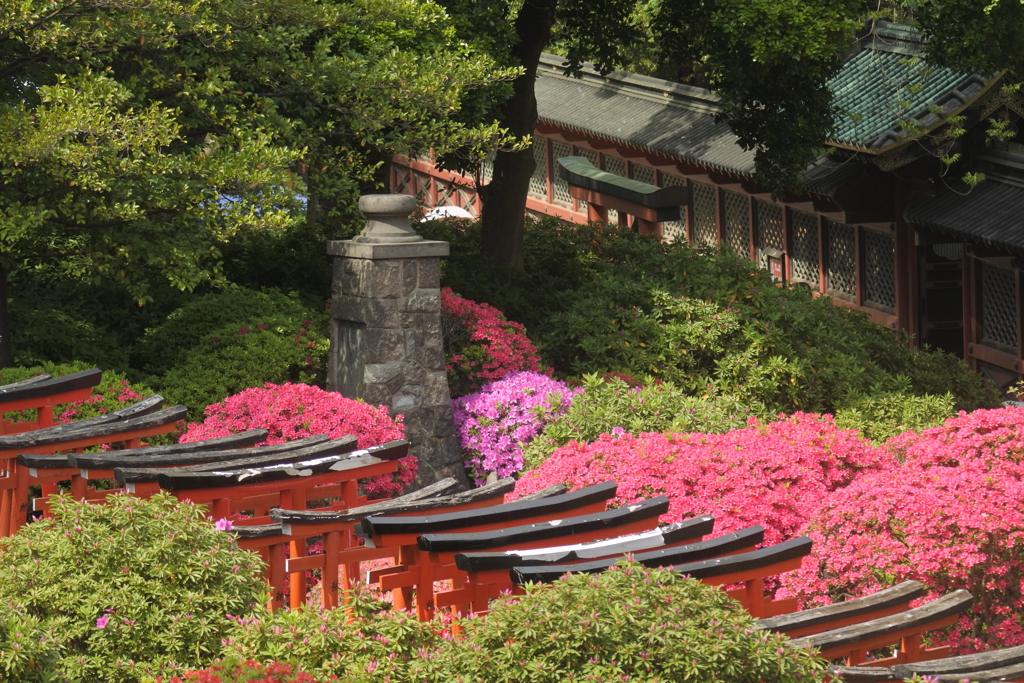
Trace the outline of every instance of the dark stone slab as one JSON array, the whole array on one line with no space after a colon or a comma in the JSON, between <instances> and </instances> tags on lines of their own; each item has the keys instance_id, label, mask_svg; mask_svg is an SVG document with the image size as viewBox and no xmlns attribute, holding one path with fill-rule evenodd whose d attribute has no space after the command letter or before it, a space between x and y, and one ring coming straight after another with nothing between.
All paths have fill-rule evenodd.
<instances>
[{"instance_id":1,"label":"dark stone slab","mask_svg":"<svg viewBox=\"0 0 1024 683\"><path fill-rule=\"evenodd\" d=\"M461 529L472 524L480 525L500 522L509 524L541 514L571 513L574 509L597 502L606 501L614 497L617 488L615 482L606 482L572 492L537 500L522 500L486 508L422 517L370 517L361 522L363 532L368 536L380 534L414 534L436 533Z\"/></svg>"},{"instance_id":2,"label":"dark stone slab","mask_svg":"<svg viewBox=\"0 0 1024 683\"><path fill-rule=\"evenodd\" d=\"M235 450L187 456L176 456L175 461L191 460L196 463L177 467L114 467L115 478L122 483L140 483L158 481L159 474L172 474L202 472L216 470L233 470L285 463L293 463L316 458L349 453L356 450L357 440L355 436L347 436L333 441L324 435L241 452ZM210 458L221 453L223 457ZM167 460L156 460L161 463Z\"/></svg>"},{"instance_id":3,"label":"dark stone slab","mask_svg":"<svg viewBox=\"0 0 1024 683\"><path fill-rule=\"evenodd\" d=\"M601 512L545 522L509 527L490 531L476 532L423 534L418 539L418 548L430 552L467 552L519 545L553 539L570 540L574 535L597 531L608 531L612 536L616 528L634 522L657 517L668 512L668 497L660 496L630 505Z\"/></svg>"},{"instance_id":4,"label":"dark stone slab","mask_svg":"<svg viewBox=\"0 0 1024 683\"><path fill-rule=\"evenodd\" d=\"M118 437L133 431L152 428L174 423L185 418L188 410L183 406L175 406L154 413L87 426L59 432L50 432L50 428L10 436L25 437L19 447L28 448L42 446L58 446L63 442L82 439L107 439L111 441L124 440ZM40 458L34 455L18 454L19 463L28 467L53 467L54 459L45 457ZM64 464L57 466L67 466L65 455Z\"/></svg>"},{"instance_id":5,"label":"dark stone slab","mask_svg":"<svg viewBox=\"0 0 1024 683\"><path fill-rule=\"evenodd\" d=\"M953 676L957 681L968 677L971 681L996 680L1000 678L1014 678L1024 675L1024 645L999 650L915 663L897 665L893 667L893 671L900 679L909 678L915 675L922 676L945 676Z\"/></svg>"},{"instance_id":6,"label":"dark stone slab","mask_svg":"<svg viewBox=\"0 0 1024 683\"><path fill-rule=\"evenodd\" d=\"M774 632L789 632L799 629L826 624L900 605L904 605L924 594L923 585L916 581L907 581L890 588L874 593L868 596L830 605L759 620L756 624L757 628Z\"/></svg>"},{"instance_id":7,"label":"dark stone slab","mask_svg":"<svg viewBox=\"0 0 1024 683\"><path fill-rule=\"evenodd\" d=\"M315 459L234 470L221 469L206 471L192 471L172 473L160 472L157 481L162 489L175 491L277 481L310 476L331 471L342 472L404 457L408 452L409 442L402 440L339 455L329 455Z\"/></svg>"},{"instance_id":8,"label":"dark stone slab","mask_svg":"<svg viewBox=\"0 0 1024 683\"><path fill-rule=\"evenodd\" d=\"M649 567L668 567L678 564L690 563L719 557L728 553L753 548L759 543L763 542L764 530L759 526L754 526L713 539L680 547L661 549L635 554L633 559ZM537 562L528 562L523 565L516 565L512 571L514 576L518 574L525 576L524 581L545 582L553 582L566 573L599 573L617 564L624 556L571 564L564 564Z\"/></svg>"},{"instance_id":9,"label":"dark stone slab","mask_svg":"<svg viewBox=\"0 0 1024 683\"><path fill-rule=\"evenodd\" d=\"M522 551L526 555L512 551L459 553L455 556L456 564L460 570L471 572L508 569L518 566L534 566L572 562L577 562L609 556L615 556L652 550L671 543L680 543L701 537L711 532L714 522L713 517L705 516L661 527L651 532L644 532L607 540L527 551Z\"/></svg>"},{"instance_id":10,"label":"dark stone slab","mask_svg":"<svg viewBox=\"0 0 1024 683\"><path fill-rule=\"evenodd\" d=\"M838 647L853 646L868 639L897 632L912 627L927 628L928 624L938 621L948 616L959 614L969 608L973 601L971 594L964 590L958 590L919 607L898 614L828 631L790 641L796 646L816 647L825 650Z\"/></svg>"},{"instance_id":11,"label":"dark stone slab","mask_svg":"<svg viewBox=\"0 0 1024 683\"><path fill-rule=\"evenodd\" d=\"M138 462L139 458L149 457L158 459L172 456L207 452L212 453L256 445L265 441L268 434L267 429L257 429L222 437L191 442L97 453L69 454L67 458L69 466L81 468L107 469L126 464Z\"/></svg>"}]
</instances>

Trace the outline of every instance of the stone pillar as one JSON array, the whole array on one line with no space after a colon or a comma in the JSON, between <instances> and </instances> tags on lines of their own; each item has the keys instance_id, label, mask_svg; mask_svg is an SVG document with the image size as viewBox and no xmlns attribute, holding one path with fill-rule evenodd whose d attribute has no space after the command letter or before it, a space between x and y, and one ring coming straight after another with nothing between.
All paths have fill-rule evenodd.
<instances>
[{"instance_id":1,"label":"stone pillar","mask_svg":"<svg viewBox=\"0 0 1024 683\"><path fill-rule=\"evenodd\" d=\"M440 314L440 257L449 255L448 242L423 240L409 225L409 215L416 205L415 197L404 195L363 195L358 206L368 218L365 229L353 240L328 242L328 252L333 258L331 347L327 381L328 389L374 404L385 405L392 415L403 414L406 436L418 461L417 488L451 475L470 488L455 432L443 351Z\"/></svg>"}]
</instances>

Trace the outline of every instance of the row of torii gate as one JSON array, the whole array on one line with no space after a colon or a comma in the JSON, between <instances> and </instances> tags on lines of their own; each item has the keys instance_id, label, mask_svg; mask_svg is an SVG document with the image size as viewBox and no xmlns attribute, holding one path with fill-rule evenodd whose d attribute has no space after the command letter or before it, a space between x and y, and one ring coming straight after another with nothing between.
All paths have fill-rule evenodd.
<instances>
[{"instance_id":1,"label":"row of torii gate","mask_svg":"<svg viewBox=\"0 0 1024 683\"><path fill-rule=\"evenodd\" d=\"M112 414L54 426L52 406L86 398L101 376L98 369L58 378L41 377L0 388L0 411L37 410L36 420L0 423L0 535L12 535L36 516L50 514L49 498L63 481L77 500L101 505L112 495L150 496L160 490L208 507L211 519L231 519L237 546L258 552L265 562L271 609L296 608L307 600L306 571L319 570L322 607L341 608L363 561L388 559L392 564L365 577L379 589L393 592L395 605L429 621L439 610L486 615L489 601L528 583L552 583L565 573L601 572L628 556L649 567L667 567L724 590L757 619L756 628L787 634L796 646L817 647L823 657L844 662L831 675L851 683L897 681L916 675L951 681L1024 680L1024 646L952 658L947 647L927 648L923 640L927 633L953 624L973 601L968 591L957 590L912 608L926 591L912 580L871 595L820 608L799 610L795 600L774 600L764 592L764 579L798 568L812 547L806 536L765 547L760 525L712 538L715 520L708 515L660 527L657 520L668 510L668 498L660 496L609 510L617 488L613 481L570 492L560 485L505 503L515 481L508 479L461 493L451 478L391 500L369 501L359 492L358 479L394 472L410 445L401 440L359 450L355 438L312 437L274 446L259 446L268 434L262 430L191 443L146 448L140 439L173 431L186 410L181 406L165 407L157 395ZM895 655L869 661L869 652L896 645ZM97 478L117 481L117 487L100 491L88 485ZM323 553L307 554L311 539L322 538ZM89 447L119 443L119 450L82 452ZM438 580L451 580L451 590L436 591ZM41 485L39 497L29 496L32 485Z\"/></svg>"}]
</instances>

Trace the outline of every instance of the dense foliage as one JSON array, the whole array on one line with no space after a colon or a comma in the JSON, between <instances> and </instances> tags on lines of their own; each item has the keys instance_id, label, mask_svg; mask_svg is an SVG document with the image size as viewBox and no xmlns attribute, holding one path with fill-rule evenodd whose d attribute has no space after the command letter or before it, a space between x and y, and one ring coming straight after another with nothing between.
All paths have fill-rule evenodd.
<instances>
[{"instance_id":1,"label":"dense foliage","mask_svg":"<svg viewBox=\"0 0 1024 683\"><path fill-rule=\"evenodd\" d=\"M327 316L323 308L307 305L294 294L287 295L273 290L259 291L239 288L198 297L171 313L163 323L148 330L134 350L133 359L137 366L152 376L151 382L171 401L189 406L191 420L200 419L204 408L242 390L272 382L302 381L323 386L326 370L326 359L329 343Z\"/></svg>"},{"instance_id":2,"label":"dense foliage","mask_svg":"<svg viewBox=\"0 0 1024 683\"><path fill-rule=\"evenodd\" d=\"M997 410L982 410L948 420L945 425L892 438L881 448L892 457L891 464L878 472L869 472L826 497L808 520L807 529L814 541L813 553L801 570L783 577L784 591L798 595L806 604L826 604L846 596L859 596L912 578L923 582L933 597L963 587L974 595L974 606L947 632L939 636L936 642L948 644L961 653L1024 643L1024 599L1024 511L1019 503L1024 497L1024 408L1006 408Z\"/></svg>"},{"instance_id":3,"label":"dense foliage","mask_svg":"<svg viewBox=\"0 0 1024 683\"><path fill-rule=\"evenodd\" d=\"M513 372L539 370L539 357L522 324L508 320L502 312L492 306L462 298L446 287L441 290L442 324L449 389L453 397L464 396L480 389L485 383L500 379Z\"/></svg>"},{"instance_id":4,"label":"dense foliage","mask_svg":"<svg viewBox=\"0 0 1024 683\"><path fill-rule=\"evenodd\" d=\"M331 676L350 682L447 683L535 681L539 683L584 680L610 681L719 680L739 683L769 680L781 682L819 680L825 665L808 650L784 647L784 637L751 629L752 619L722 591L668 571L647 569L628 562L603 574L566 577L552 585L527 587L526 596L499 599L487 617L462 619L463 636L455 638L442 620L422 624L403 612L373 612L357 599L353 616L338 610L327 612L296 611L241 619L226 641L220 672L254 659L307 672L323 681ZM233 683L236 679L225 676L224 683Z\"/></svg>"},{"instance_id":5,"label":"dense foliage","mask_svg":"<svg viewBox=\"0 0 1024 683\"><path fill-rule=\"evenodd\" d=\"M424 681L412 673L417 666L430 658L443 642L438 623L421 623L412 615L399 612L375 613L357 599L350 612L341 609L325 611L306 610L263 614L240 622L225 641L223 653L227 662L239 662L249 659L289 664L322 680L332 676L354 683L377 681Z\"/></svg>"},{"instance_id":6,"label":"dense foliage","mask_svg":"<svg viewBox=\"0 0 1024 683\"><path fill-rule=\"evenodd\" d=\"M452 401L456 431L467 462L467 466L478 487L486 482L489 475L502 478L515 474L524 468L523 450L545 427L548 422L562 416L568 408L576 391L569 389L566 384L534 372L519 372L486 385L481 391Z\"/></svg>"},{"instance_id":7,"label":"dense foliage","mask_svg":"<svg viewBox=\"0 0 1024 683\"><path fill-rule=\"evenodd\" d=\"M0 17L0 127L7 133L0 142L0 245L0 273L20 275L38 267L63 277L113 283L139 302L147 302L160 282L188 291L206 282L224 283L223 244L247 230L288 232L302 219L302 207L290 187L306 193L309 224L319 226L343 224L360 189L377 187L380 165L397 153L418 154L430 148L480 151L504 140L495 123L462 122L453 117L467 92L517 73L500 69L461 39L443 10L433 2L403 1L233 3L220 0L137 2L31 0L20 4L6 3ZM0 363L9 364L9 332L5 295L0 302ZM20 282L16 276L12 293L18 299Z\"/></svg>"},{"instance_id":8,"label":"dense foliage","mask_svg":"<svg viewBox=\"0 0 1024 683\"><path fill-rule=\"evenodd\" d=\"M148 500L116 495L105 505L82 504L63 497L54 502L54 518L32 523L0 543L0 615L4 664L19 673L8 680L53 680L47 676L79 681L131 683L159 673L172 674L207 664L221 649L221 640L237 618L262 610L266 598L260 560L254 554L235 548L230 537L205 520L205 510L160 493ZM39 665L49 660L52 668L39 672Z\"/></svg>"},{"instance_id":9,"label":"dense foliage","mask_svg":"<svg viewBox=\"0 0 1024 683\"><path fill-rule=\"evenodd\" d=\"M187 672L184 676L171 676L165 683L321 683L310 674L300 671L294 671L290 665L281 663L261 664L253 660L247 660L241 663L230 665L214 665L208 669ZM157 683L164 683L164 679L158 676ZM335 676L326 680L337 680Z\"/></svg>"},{"instance_id":10,"label":"dense foliage","mask_svg":"<svg viewBox=\"0 0 1024 683\"><path fill-rule=\"evenodd\" d=\"M752 629L752 618L720 590L668 570L652 570L626 562L598 575L568 575L552 585L527 585L525 597L499 599L485 618L465 621L466 638L448 648L452 660L443 666L454 683L485 680L500 683L528 680L540 683L571 681L725 681L737 683L820 681L825 665L810 650L786 647L786 637Z\"/></svg>"},{"instance_id":11,"label":"dense foliage","mask_svg":"<svg viewBox=\"0 0 1024 683\"><path fill-rule=\"evenodd\" d=\"M943 424L947 419L955 416L954 397L950 394L917 396L899 392L860 397L835 413L835 424L842 429L856 429L865 437L878 444L908 431L918 431Z\"/></svg>"},{"instance_id":12,"label":"dense foliage","mask_svg":"<svg viewBox=\"0 0 1024 683\"><path fill-rule=\"evenodd\" d=\"M374 406L308 385L287 383L280 386L268 383L264 386L248 389L206 408L206 419L201 423L190 423L181 437L181 443L225 436L263 427L270 432L265 443L270 445L315 435L327 435L335 439L350 435L356 436L358 448L365 448L403 438L402 416L391 419L384 407ZM380 475L363 483L367 492L373 497L389 497L398 493L413 481L417 467L414 455L399 459L399 469L394 475Z\"/></svg>"},{"instance_id":13,"label":"dense foliage","mask_svg":"<svg viewBox=\"0 0 1024 683\"><path fill-rule=\"evenodd\" d=\"M535 469L547 460L556 449L573 441L584 443L596 441L602 434L619 435L626 433L638 436L648 432L693 432L720 433L747 426L749 418L773 419L762 406L741 401L728 395L692 396L665 382L638 383L631 385L622 377L589 375L584 378L581 391L573 396L571 405L562 416L554 415L541 434L524 447L525 469Z\"/></svg>"},{"instance_id":14,"label":"dense foliage","mask_svg":"<svg viewBox=\"0 0 1024 683\"><path fill-rule=\"evenodd\" d=\"M831 412L860 402L865 396L896 392L914 396L951 393L959 410L997 406L1001 397L958 359L945 354L913 349L897 334L870 322L864 314L834 304L827 297L813 298L801 288L780 287L750 262L726 251L698 249L682 243L665 244L614 226L561 224L552 220L534 223L527 232L525 272L497 279L479 264L477 225L427 224L425 232L452 241L452 256L443 273L443 282L475 300L488 301L511 318L527 324L545 361L565 376L612 371L651 376L668 381L686 393L700 397L723 393L775 413L796 411Z\"/></svg>"}]
</instances>

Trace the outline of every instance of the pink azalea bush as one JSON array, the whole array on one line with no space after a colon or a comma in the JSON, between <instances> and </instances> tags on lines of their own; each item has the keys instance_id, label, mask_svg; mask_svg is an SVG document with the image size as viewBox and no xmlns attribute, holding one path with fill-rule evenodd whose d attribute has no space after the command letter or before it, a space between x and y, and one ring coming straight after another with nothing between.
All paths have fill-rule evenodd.
<instances>
[{"instance_id":1,"label":"pink azalea bush","mask_svg":"<svg viewBox=\"0 0 1024 683\"><path fill-rule=\"evenodd\" d=\"M959 588L968 589L976 599L972 609L934 643L949 645L960 653L1024 644L1024 489L1024 408L1007 408L966 413L918 434L909 432L889 440L882 448L903 462L884 471L867 473L847 487L830 494L805 526L814 541L813 554L796 573L783 576L781 594L798 596L807 605L827 604L845 595L860 596L911 578L926 584L930 599Z\"/></svg>"},{"instance_id":2,"label":"pink azalea bush","mask_svg":"<svg viewBox=\"0 0 1024 683\"><path fill-rule=\"evenodd\" d=\"M190 423L180 439L182 443L225 436L257 428L265 428L270 432L265 444L272 445L310 436L324 434L336 439L350 434L357 437L360 449L403 438L402 415L392 419L383 407L372 406L311 385L286 383L282 385L268 383L264 386L248 389L205 408L206 419L201 423ZM381 475L362 483L366 491L372 498L389 497L398 493L414 480L417 465L412 455L399 460L399 470L393 475Z\"/></svg>"},{"instance_id":3,"label":"pink azalea bush","mask_svg":"<svg viewBox=\"0 0 1024 683\"><path fill-rule=\"evenodd\" d=\"M507 320L499 310L485 303L479 303L460 297L447 287L441 290L442 319L444 327L446 362L450 390L453 397L464 396L478 390L486 383L500 379L513 372L524 371L537 372L540 368L537 350L526 334L525 328L519 323Z\"/></svg>"},{"instance_id":4,"label":"pink azalea bush","mask_svg":"<svg viewBox=\"0 0 1024 683\"><path fill-rule=\"evenodd\" d=\"M659 433L603 435L590 445L573 441L559 449L537 469L526 473L516 486L516 497L562 482L573 490L612 479L619 485L614 505L625 505L644 498L665 494L670 498L670 507L662 522L673 522L705 513L716 516L715 534L725 534L757 523L765 527L765 543L774 544L795 536L829 493L850 483L859 472L880 470L893 462L890 456L878 450L852 430L838 430L830 416L797 413L779 421L761 425L752 417L748 427L720 434L663 434Z\"/></svg>"},{"instance_id":5,"label":"pink azalea bush","mask_svg":"<svg viewBox=\"0 0 1024 683\"><path fill-rule=\"evenodd\" d=\"M568 388L565 383L536 372L518 372L484 386L479 392L452 401L456 430L466 458L467 466L477 485L483 485L491 472L502 478L515 474L523 468L523 447L542 431L545 425L553 419L565 414L571 405L572 397L581 390Z\"/></svg>"}]
</instances>

